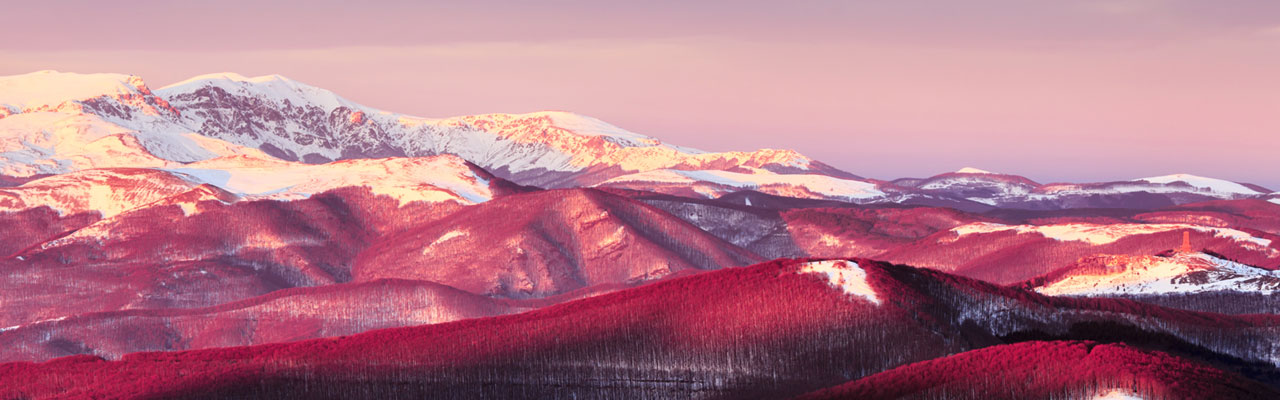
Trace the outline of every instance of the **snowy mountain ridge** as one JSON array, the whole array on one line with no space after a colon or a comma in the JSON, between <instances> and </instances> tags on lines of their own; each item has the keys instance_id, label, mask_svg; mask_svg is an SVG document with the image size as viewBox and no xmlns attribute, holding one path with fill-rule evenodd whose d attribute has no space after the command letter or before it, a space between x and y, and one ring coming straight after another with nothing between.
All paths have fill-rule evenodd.
<instances>
[{"instance_id":1,"label":"snowy mountain ridge","mask_svg":"<svg viewBox=\"0 0 1280 400\"><path fill-rule=\"evenodd\" d=\"M594 118L563 111L547 111L522 114L488 114L443 118L422 118L365 107L332 92L277 75L249 77L229 72L201 75L151 91L138 76L118 74L80 74L44 71L0 78L0 176L27 177L99 168L141 167L177 170L191 163L215 159L240 160L271 158L306 164L324 164L338 160L377 159L455 155L500 177L522 184L552 188L602 186L673 192L701 197L716 197L740 190L754 190L782 196L869 203L901 202L976 210L995 208L1055 209L1085 207L1154 207L1208 200L1265 197L1268 191L1252 185L1182 174L1120 182L1043 185L1026 178L968 167L926 179L901 179L890 182L860 178L791 150L766 149L747 152L707 152L666 143L653 137L634 133Z\"/></svg>"},{"instance_id":2,"label":"snowy mountain ridge","mask_svg":"<svg viewBox=\"0 0 1280 400\"><path fill-rule=\"evenodd\" d=\"M1202 177L1183 173L1156 177L1142 178L1134 181L1138 181L1159 184L1173 184L1181 182L1200 190L1206 190L1214 193L1252 195L1266 194L1266 191L1258 188L1254 188L1238 183L1220 179Z\"/></svg>"},{"instance_id":3,"label":"snowy mountain ridge","mask_svg":"<svg viewBox=\"0 0 1280 400\"><path fill-rule=\"evenodd\" d=\"M0 211L19 211L45 205L65 216L86 212L98 212L104 219L195 190L206 192L213 189L199 189L204 184L232 197L218 196L224 203L239 200L299 200L330 190L346 187L367 187L373 195L391 197L402 206L414 202L454 202L466 205L487 201L495 197L491 187L492 176L457 157L449 155L415 158L369 159L350 160L315 165L242 155L212 159L170 168L113 168L89 169L37 179L16 187L0 188Z\"/></svg>"},{"instance_id":4,"label":"snowy mountain ridge","mask_svg":"<svg viewBox=\"0 0 1280 400\"><path fill-rule=\"evenodd\" d=\"M67 74L49 70L45 70L26 74L10 76L0 76L0 116L27 112L69 110L99 98L131 99L135 100L152 95L142 78L133 75L117 74ZM141 106L144 104L136 102L130 105ZM165 107L162 102L159 107Z\"/></svg>"},{"instance_id":5,"label":"snowy mountain ridge","mask_svg":"<svg viewBox=\"0 0 1280 400\"><path fill-rule=\"evenodd\" d=\"M181 110L183 123L204 135L255 148L282 159L313 163L352 158L456 154L497 174L523 183L554 187L589 185L623 174L665 168L688 169L722 169L742 166L782 171L820 171L838 174L837 170L790 150L713 153L668 144L654 138L634 133L593 118L567 112L548 111L523 114L487 114L435 119L392 113L356 104L328 91L277 76L249 78L233 74L210 74L171 85L156 91Z\"/></svg>"}]
</instances>

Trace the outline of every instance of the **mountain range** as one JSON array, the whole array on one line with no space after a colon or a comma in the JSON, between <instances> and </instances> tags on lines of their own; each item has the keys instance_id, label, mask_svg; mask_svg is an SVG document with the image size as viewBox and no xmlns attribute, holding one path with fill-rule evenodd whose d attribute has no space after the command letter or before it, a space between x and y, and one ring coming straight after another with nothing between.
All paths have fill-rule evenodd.
<instances>
[{"instance_id":1,"label":"mountain range","mask_svg":"<svg viewBox=\"0 0 1280 400\"><path fill-rule=\"evenodd\" d=\"M137 75L40 72L0 78L0 344L0 398L508 398L1274 398L1280 395L1280 300L1280 194L1259 185L1181 174L1100 183L1048 183L968 167L926 178L875 179L855 175L793 151L705 152L631 132L590 117L562 111L424 118L378 110L284 77L210 73L153 90Z\"/></svg>"},{"instance_id":2,"label":"mountain range","mask_svg":"<svg viewBox=\"0 0 1280 400\"><path fill-rule=\"evenodd\" d=\"M79 74L44 71L0 78L0 173L14 183L35 177L97 168L142 167L189 173L210 184L226 187L233 180L251 181L259 163L274 163L269 170L310 174L310 166L342 161L453 155L511 182L545 188L609 187L713 198L744 190L790 197L869 203L893 203L945 206L977 212L997 208L1046 209L1097 207L1161 207L1214 199L1277 198L1271 190L1255 185L1181 174L1113 182L1076 184L1040 184L1026 178L969 168L922 179L879 180L863 178L787 149L713 153L670 144L588 117L566 112L477 115L438 119L409 116L361 106L336 94L277 75L250 78L229 73L199 76L152 91L140 77L116 74ZM230 190L246 195L274 194L282 188L245 185Z\"/></svg>"}]
</instances>

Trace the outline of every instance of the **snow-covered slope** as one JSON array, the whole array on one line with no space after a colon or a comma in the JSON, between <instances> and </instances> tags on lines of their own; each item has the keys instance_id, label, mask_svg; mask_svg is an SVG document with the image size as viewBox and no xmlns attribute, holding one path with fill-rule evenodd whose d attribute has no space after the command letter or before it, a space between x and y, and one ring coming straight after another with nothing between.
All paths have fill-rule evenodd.
<instances>
[{"instance_id":1,"label":"snow-covered slope","mask_svg":"<svg viewBox=\"0 0 1280 400\"><path fill-rule=\"evenodd\" d=\"M130 168L90 169L38 179L16 187L0 189L0 212L47 206L64 215L97 211L104 219L169 198L171 202L153 205L178 204L191 215L195 203L201 200L216 199L226 202L247 199L294 200L341 187L368 187L373 194L390 196L403 205L416 201L431 202L453 201L462 204L473 204L490 200L494 195L491 185L493 176L455 156L348 160L316 165L243 155L218 158L184 165L172 169ZM190 195L191 199L170 199L182 194Z\"/></svg>"},{"instance_id":2,"label":"snow-covered slope","mask_svg":"<svg viewBox=\"0 0 1280 400\"><path fill-rule=\"evenodd\" d=\"M946 173L923 179L914 179L910 178L895 180L893 184L907 191L938 197L947 197L972 201L992 206L1004 203L1017 202L1041 185L1022 176L999 174L974 168L967 167L954 172Z\"/></svg>"},{"instance_id":3,"label":"snow-covered slope","mask_svg":"<svg viewBox=\"0 0 1280 400\"><path fill-rule=\"evenodd\" d=\"M825 260L805 263L800 265L799 272L805 274L815 274L823 276L831 286L838 288L849 295L859 297L879 306L882 303L880 297L867 280L867 273L855 261L843 260Z\"/></svg>"},{"instance_id":4,"label":"snow-covered slope","mask_svg":"<svg viewBox=\"0 0 1280 400\"><path fill-rule=\"evenodd\" d=\"M149 94L140 77L120 74L72 74L46 70L26 74L10 76L0 76L0 107L12 114L16 113L36 111L53 111L62 108L76 108L83 102L102 97L119 98L132 97Z\"/></svg>"},{"instance_id":5,"label":"snow-covered slope","mask_svg":"<svg viewBox=\"0 0 1280 400\"><path fill-rule=\"evenodd\" d=\"M954 172L962 174L997 174L992 172L972 167L964 167Z\"/></svg>"},{"instance_id":6,"label":"snow-covered slope","mask_svg":"<svg viewBox=\"0 0 1280 400\"><path fill-rule=\"evenodd\" d=\"M1042 185L1021 200L1026 208L1060 208L1078 206L1140 208L1148 208L1212 200L1255 198L1266 195L1270 191L1257 185L1243 184L1220 179L1208 178L1185 174L1176 174L1158 177L1144 178L1127 181L1077 184L1063 183Z\"/></svg>"},{"instance_id":7,"label":"snow-covered slope","mask_svg":"<svg viewBox=\"0 0 1280 400\"><path fill-rule=\"evenodd\" d=\"M232 95L257 97L272 103L281 103L288 102L295 106L312 105L329 109L340 107L360 107L355 103L344 99L329 91L310 86L279 75L271 75L255 77L246 77L237 73L224 72L201 75L162 87L157 92L162 96L170 96L175 93L186 93L208 88L216 88Z\"/></svg>"},{"instance_id":8,"label":"snow-covered slope","mask_svg":"<svg viewBox=\"0 0 1280 400\"><path fill-rule=\"evenodd\" d=\"M374 195L386 195L397 199L401 205L416 201L436 202L443 201L454 201L464 204L472 204L486 201L494 197L489 185L493 177L456 156L445 155L432 157L346 160L323 164L308 164L242 156L220 158L188 164L172 170L252 199L262 198L288 200L304 198L314 194L342 187L368 187Z\"/></svg>"},{"instance_id":9,"label":"snow-covered slope","mask_svg":"<svg viewBox=\"0 0 1280 400\"><path fill-rule=\"evenodd\" d=\"M1042 186L1029 197L1034 200L1068 196L1099 195L1110 195L1143 192L1148 193L1175 194L1179 193L1217 199L1229 199L1265 195L1264 191L1252 189L1244 185L1220 179L1197 177L1179 174L1163 177L1138 179L1131 181L1084 184L1051 184Z\"/></svg>"},{"instance_id":10,"label":"snow-covered slope","mask_svg":"<svg viewBox=\"0 0 1280 400\"><path fill-rule=\"evenodd\" d=\"M1096 245L1113 243L1126 237L1184 230L1201 232L1211 234L1216 237L1233 240L1253 249L1280 256L1280 251L1270 247L1273 240L1253 236L1246 232L1234 229L1202 226L1189 224L1134 224L1130 223L1102 224L1075 223L1042 225L1007 225L995 223L981 222L959 226L950 230L956 235L941 240L953 242L970 235L1013 231L1019 234L1037 234L1047 238L1059 241L1076 241Z\"/></svg>"},{"instance_id":11,"label":"snow-covered slope","mask_svg":"<svg viewBox=\"0 0 1280 400\"><path fill-rule=\"evenodd\" d=\"M262 154L259 151L197 134L159 118L144 118L148 121L115 122L93 114L57 112L35 112L13 115L0 119L0 174L23 177L36 175L65 173L94 168L145 167L163 167L180 165L187 162L238 154Z\"/></svg>"},{"instance_id":12,"label":"snow-covered slope","mask_svg":"<svg viewBox=\"0 0 1280 400\"><path fill-rule=\"evenodd\" d=\"M849 175L788 150L764 150L752 152L709 153L668 144L647 136L633 133L593 118L566 112L539 112L524 114L488 114L439 119L421 118L382 111L358 105L331 92L277 76L249 78L233 74L211 74L171 85L156 91L182 112L183 122L203 134L259 149L283 159L313 162L357 158L453 154L521 183L555 187L589 185L629 173L661 169L722 169L749 167L781 172L808 172L845 176Z\"/></svg>"},{"instance_id":13,"label":"snow-covered slope","mask_svg":"<svg viewBox=\"0 0 1280 400\"><path fill-rule=\"evenodd\" d=\"M1254 196L1267 193L1268 192L1255 187L1251 187L1238 183L1220 179L1202 177L1188 174L1175 174L1164 176L1144 178L1135 180L1145 182L1169 185L1183 183L1200 191L1206 191L1220 195L1241 195Z\"/></svg>"},{"instance_id":14,"label":"snow-covered slope","mask_svg":"<svg viewBox=\"0 0 1280 400\"><path fill-rule=\"evenodd\" d=\"M42 71L35 73L0 78L0 174L18 176L63 173L93 168L132 167L158 167L228 155L259 152L241 146L202 136L178 122L179 112L162 99L154 95L139 77L119 74L82 74Z\"/></svg>"},{"instance_id":15,"label":"snow-covered slope","mask_svg":"<svg viewBox=\"0 0 1280 400\"><path fill-rule=\"evenodd\" d=\"M116 169L95 169L75 172L34 180L18 187L0 189L0 211L17 211L35 207L47 206L64 215L70 215L84 212L97 211L105 218L188 191L199 185L194 177L152 169L134 168Z\"/></svg>"},{"instance_id":16,"label":"snow-covered slope","mask_svg":"<svg viewBox=\"0 0 1280 400\"><path fill-rule=\"evenodd\" d=\"M1049 295L1094 296L1119 295L1146 295L1224 291L1246 292L1271 294L1280 289L1280 272L1249 266L1202 253L1177 253L1170 256L1139 256L1111 255L1086 258L1069 267L1050 274L1034 284L1034 290Z\"/></svg>"},{"instance_id":17,"label":"snow-covered slope","mask_svg":"<svg viewBox=\"0 0 1280 400\"><path fill-rule=\"evenodd\" d=\"M885 200L887 194L879 190L876 183L863 180L839 178L820 174L780 174L757 168L744 168L733 171L707 170L686 170L664 169L625 175L605 181L597 186L648 190L678 194L688 194L681 191L691 190L698 195L713 198L729 193L742 190L752 190L775 195L799 198L832 199L845 201L862 202Z\"/></svg>"},{"instance_id":18,"label":"snow-covered slope","mask_svg":"<svg viewBox=\"0 0 1280 400\"><path fill-rule=\"evenodd\" d=\"M882 188L888 192L898 191L923 194L937 198L947 198L970 201L994 207L1029 209L1096 208L1156 208L1188 203L1213 200L1255 198L1267 195L1271 191L1258 186L1184 174L1179 174L1126 181L1093 183L1061 183L1041 184L1021 176L1002 174L967 167L960 170L927 178L905 178L892 181L893 186Z\"/></svg>"}]
</instances>

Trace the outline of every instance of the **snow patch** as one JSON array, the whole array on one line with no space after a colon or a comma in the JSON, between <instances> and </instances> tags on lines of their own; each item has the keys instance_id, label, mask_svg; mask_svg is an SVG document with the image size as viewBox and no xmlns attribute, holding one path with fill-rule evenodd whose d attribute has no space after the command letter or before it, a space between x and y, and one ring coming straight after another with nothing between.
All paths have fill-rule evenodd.
<instances>
[{"instance_id":1,"label":"snow patch","mask_svg":"<svg viewBox=\"0 0 1280 400\"><path fill-rule=\"evenodd\" d=\"M1131 181L1096 184L1067 184L1063 183L1043 185L1021 200L1032 201L1051 201L1067 196L1112 195L1131 193L1171 194L1186 193L1222 199L1228 199L1257 196L1261 193L1233 182L1208 178L1168 178L1180 175L1171 175L1164 177L1145 178ZM1190 186L1172 183L1189 180Z\"/></svg>"},{"instance_id":2,"label":"snow patch","mask_svg":"<svg viewBox=\"0 0 1280 400\"><path fill-rule=\"evenodd\" d=\"M470 232L459 230L453 230L443 234L423 248L420 252L424 255L428 255L431 254L432 249L438 245L442 244L454 239L468 236Z\"/></svg>"},{"instance_id":3,"label":"snow patch","mask_svg":"<svg viewBox=\"0 0 1280 400\"><path fill-rule=\"evenodd\" d=\"M943 242L953 242L967 235L1014 231L1020 234L1036 233L1048 238L1061 241L1080 241L1096 245L1110 244L1131 235L1152 234L1176 230L1194 230L1199 232L1212 233L1215 237L1231 239L1238 242L1245 242L1247 247L1259 250L1270 247L1272 240L1254 237L1249 233L1233 229L1208 227L1185 224L1117 224L1103 225L1079 223L1051 225L1007 225L995 223L978 222L960 226L950 230L957 235L952 238L944 238Z\"/></svg>"},{"instance_id":4,"label":"snow patch","mask_svg":"<svg viewBox=\"0 0 1280 400\"><path fill-rule=\"evenodd\" d=\"M398 201L400 206L415 202L437 202L454 201L464 204L480 203L492 198L488 180L476 174L460 158L449 156L414 158L366 159L348 160L316 165L240 156L222 158L190 164L171 170L192 176L201 181L247 197L286 200L302 199L321 192L343 187L367 187L373 194L390 196Z\"/></svg>"},{"instance_id":5,"label":"snow patch","mask_svg":"<svg viewBox=\"0 0 1280 400\"><path fill-rule=\"evenodd\" d=\"M971 167L965 167L955 171L956 173L975 174L994 174L993 172Z\"/></svg>"},{"instance_id":6,"label":"snow patch","mask_svg":"<svg viewBox=\"0 0 1280 400\"><path fill-rule=\"evenodd\" d=\"M618 226L615 230L608 235L602 238L598 242L598 246L604 247L621 243L625 239L626 235L625 226Z\"/></svg>"},{"instance_id":7,"label":"snow patch","mask_svg":"<svg viewBox=\"0 0 1280 400\"><path fill-rule=\"evenodd\" d=\"M67 316L58 317L30 322L26 324L15 325L3 328L0 328L0 332L4 332L21 328L24 326L28 326L35 325L52 322L57 322L62 321L68 318Z\"/></svg>"},{"instance_id":8,"label":"snow patch","mask_svg":"<svg viewBox=\"0 0 1280 400\"><path fill-rule=\"evenodd\" d=\"M196 204L192 202L182 202L177 204L180 207L184 217L189 217L198 213Z\"/></svg>"},{"instance_id":9,"label":"snow patch","mask_svg":"<svg viewBox=\"0 0 1280 400\"><path fill-rule=\"evenodd\" d=\"M105 219L189 190L198 185L187 177L155 170L134 170L92 169L38 179L13 188L0 188L0 196L7 197L11 200L0 205L0 211L27 209L31 207L47 206L63 215L68 215L91 211L98 211Z\"/></svg>"},{"instance_id":10,"label":"snow patch","mask_svg":"<svg viewBox=\"0 0 1280 400\"><path fill-rule=\"evenodd\" d=\"M444 233L428 246L433 246L438 244L443 243L456 238L468 236L470 232L455 230Z\"/></svg>"},{"instance_id":11,"label":"snow patch","mask_svg":"<svg viewBox=\"0 0 1280 400\"><path fill-rule=\"evenodd\" d=\"M810 197L796 191L806 191L826 197L848 200L856 199L860 200L885 197L885 193L877 189L876 184L869 182L837 178L825 175L813 174L780 174L757 168L747 168L750 173L715 170L682 170L666 169L650 171L622 176L605 181L601 185L628 183L691 184L702 182L726 186L736 189L750 189L772 194L797 197Z\"/></svg>"},{"instance_id":12,"label":"snow patch","mask_svg":"<svg viewBox=\"0 0 1280 400\"><path fill-rule=\"evenodd\" d=\"M1145 400L1135 392L1129 389L1111 389L1107 391L1102 391L1095 395L1091 400Z\"/></svg>"},{"instance_id":13,"label":"snow patch","mask_svg":"<svg viewBox=\"0 0 1280 400\"><path fill-rule=\"evenodd\" d=\"M1136 181L1142 181L1159 184L1168 184L1176 182L1183 182L1197 188L1219 193L1253 195L1257 195L1262 193L1237 183L1219 179L1202 177L1188 174L1174 174L1162 176L1137 179Z\"/></svg>"},{"instance_id":14,"label":"snow patch","mask_svg":"<svg viewBox=\"0 0 1280 400\"><path fill-rule=\"evenodd\" d=\"M843 244L843 240L835 236L830 234L825 233L820 235L818 239L819 244L829 247L839 247Z\"/></svg>"},{"instance_id":15,"label":"snow patch","mask_svg":"<svg viewBox=\"0 0 1280 400\"><path fill-rule=\"evenodd\" d=\"M998 175L978 176L974 174L960 175L945 175L941 177L931 178L918 186L919 189L949 191L957 193L968 193L976 190L991 193L968 197L968 200L993 203L1006 199L1016 199L1031 193L1036 187L1029 183L1005 178Z\"/></svg>"},{"instance_id":16,"label":"snow patch","mask_svg":"<svg viewBox=\"0 0 1280 400\"><path fill-rule=\"evenodd\" d=\"M29 112L0 118L0 174L15 176L28 176L40 174L59 174L95 168L138 167L156 168L181 165L183 163L236 154L263 154L259 150L251 149L221 140L202 136L185 126L166 118L136 113L129 119L68 112Z\"/></svg>"},{"instance_id":17,"label":"snow patch","mask_svg":"<svg viewBox=\"0 0 1280 400\"><path fill-rule=\"evenodd\" d=\"M880 305L881 301L876 293L867 280L867 274L857 263L845 260L828 260L826 261L819 261L802 264L799 273L805 273L820 274L825 276L831 286L838 288L847 294L861 297L876 305Z\"/></svg>"},{"instance_id":18,"label":"snow patch","mask_svg":"<svg viewBox=\"0 0 1280 400\"><path fill-rule=\"evenodd\" d=\"M1106 266L1103 271L1077 273L1035 289L1040 293L1048 295L1094 296L1109 295L1143 295L1216 291L1230 291L1272 294L1280 290L1280 271L1271 271L1214 257L1203 253L1186 253L1170 257L1148 256L1106 256L1093 260Z\"/></svg>"},{"instance_id":19,"label":"snow patch","mask_svg":"<svg viewBox=\"0 0 1280 400\"><path fill-rule=\"evenodd\" d=\"M969 197L965 199L968 200L988 205L992 206L996 206L998 204L996 200L992 199L976 197Z\"/></svg>"}]
</instances>

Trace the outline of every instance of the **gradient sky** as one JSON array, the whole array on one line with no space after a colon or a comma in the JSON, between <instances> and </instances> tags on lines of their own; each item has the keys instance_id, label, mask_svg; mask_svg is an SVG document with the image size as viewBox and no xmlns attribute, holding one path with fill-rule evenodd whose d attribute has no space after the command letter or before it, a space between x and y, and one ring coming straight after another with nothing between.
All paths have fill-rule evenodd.
<instances>
[{"instance_id":1,"label":"gradient sky","mask_svg":"<svg viewBox=\"0 0 1280 400\"><path fill-rule=\"evenodd\" d=\"M788 147L857 174L883 179L930 175L967 166L1024 175L1042 182L1114 180L1182 172L1257 183L1280 191L1280 0L1117 0L1045 1L1008 0L856 1L665 1L625 2L587 1L346 2L332 1L64 1L6 2L0 36L0 76L46 69L80 72L120 72L141 75L155 88L202 73L230 71L248 75L279 74L332 90L354 101L392 111L429 117L495 112L570 110L673 143L717 151Z\"/></svg>"}]
</instances>

